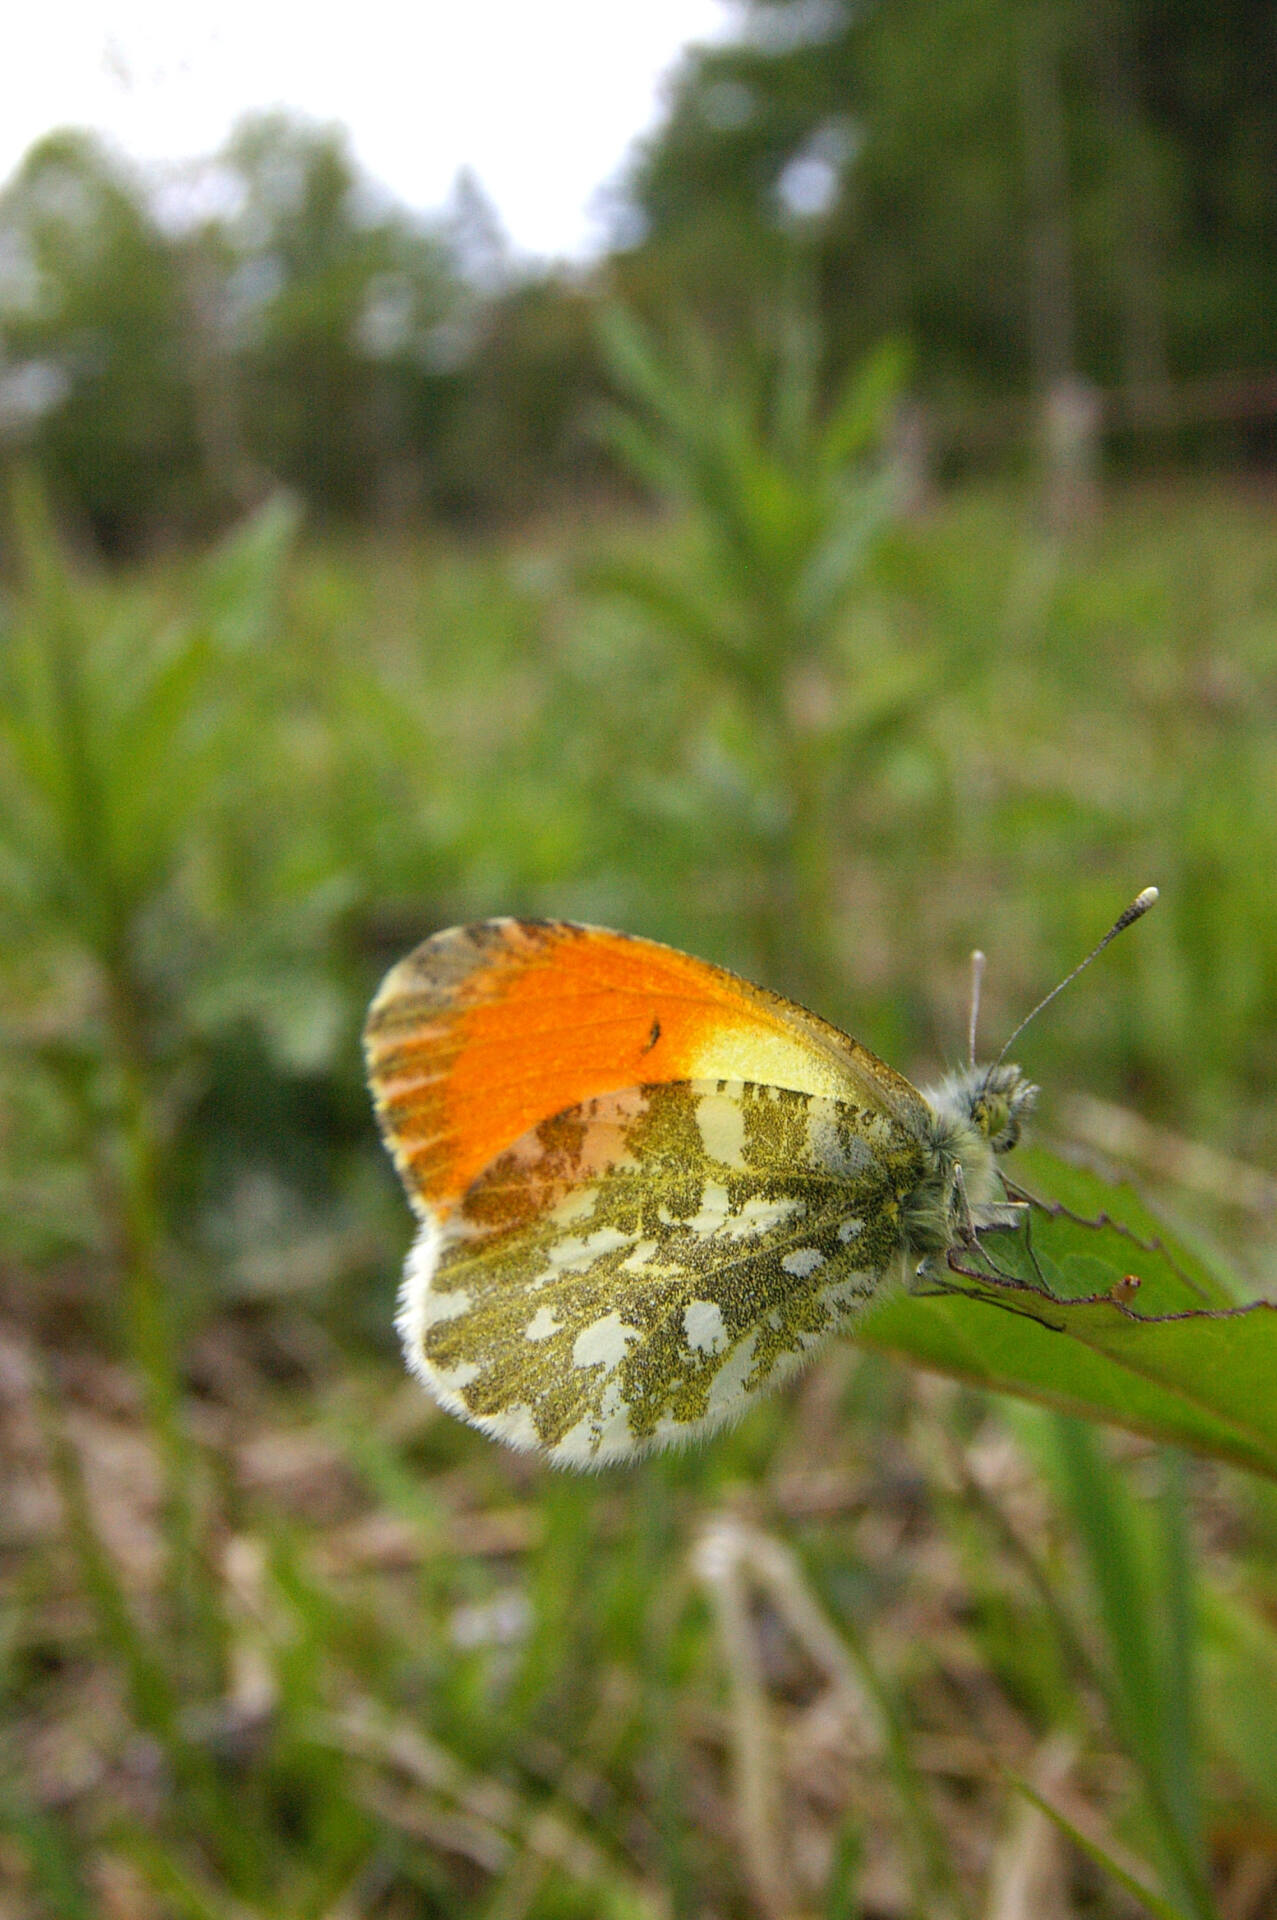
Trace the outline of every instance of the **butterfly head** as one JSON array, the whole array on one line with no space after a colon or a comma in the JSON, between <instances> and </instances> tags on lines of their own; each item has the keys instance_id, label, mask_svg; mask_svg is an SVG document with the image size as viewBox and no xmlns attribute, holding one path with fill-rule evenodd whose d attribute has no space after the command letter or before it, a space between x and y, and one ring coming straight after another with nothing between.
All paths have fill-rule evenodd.
<instances>
[{"instance_id":1,"label":"butterfly head","mask_svg":"<svg viewBox=\"0 0 1277 1920\"><path fill-rule=\"evenodd\" d=\"M1003 1190L996 1171L996 1156L1010 1150L1020 1138L1023 1122L1039 1091L1015 1065L997 1063L992 1066L963 1068L949 1075L938 1087L924 1091L925 1117L921 1139L927 1171L908 1199L904 1224L907 1244L915 1251L932 1254L953 1245L963 1221L981 1223L1001 1201Z\"/></svg>"},{"instance_id":2,"label":"butterfly head","mask_svg":"<svg viewBox=\"0 0 1277 1920\"><path fill-rule=\"evenodd\" d=\"M1000 1063L989 1066L967 1067L954 1071L927 1098L938 1115L961 1133L966 1132L997 1155L1010 1151L1021 1138L1024 1119L1034 1106L1039 1090L1014 1063Z\"/></svg>"},{"instance_id":3,"label":"butterfly head","mask_svg":"<svg viewBox=\"0 0 1277 1920\"><path fill-rule=\"evenodd\" d=\"M1035 1104L1039 1089L1029 1081L1017 1065L1006 1063L976 1070L974 1076L969 1069L958 1076L957 1103L997 1154L1005 1153L1015 1146L1021 1137L1023 1118Z\"/></svg>"}]
</instances>

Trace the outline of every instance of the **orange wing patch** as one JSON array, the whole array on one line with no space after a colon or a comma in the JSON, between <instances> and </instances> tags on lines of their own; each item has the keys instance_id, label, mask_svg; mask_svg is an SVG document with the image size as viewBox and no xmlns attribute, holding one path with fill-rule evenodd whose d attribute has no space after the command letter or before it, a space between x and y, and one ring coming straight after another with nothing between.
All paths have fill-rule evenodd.
<instances>
[{"instance_id":1,"label":"orange wing patch","mask_svg":"<svg viewBox=\"0 0 1277 1920\"><path fill-rule=\"evenodd\" d=\"M915 1120L921 1103L911 1084L822 1019L732 974L654 942L593 928L502 919L450 930L427 940L390 972L371 1007L365 1037L370 1075L383 1132L415 1206L445 1220L480 1173L505 1149L539 1123L596 1095L647 1084L699 1079L749 1080L825 1097L855 1098L906 1123Z\"/></svg>"}]
</instances>

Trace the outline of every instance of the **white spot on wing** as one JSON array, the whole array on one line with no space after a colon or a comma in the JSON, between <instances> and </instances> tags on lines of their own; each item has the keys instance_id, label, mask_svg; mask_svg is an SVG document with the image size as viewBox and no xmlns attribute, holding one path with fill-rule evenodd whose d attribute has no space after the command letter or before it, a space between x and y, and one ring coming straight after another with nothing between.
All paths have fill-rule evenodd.
<instances>
[{"instance_id":1,"label":"white spot on wing","mask_svg":"<svg viewBox=\"0 0 1277 1920\"><path fill-rule=\"evenodd\" d=\"M540 1449L542 1444L530 1408L523 1402L494 1414L476 1417L463 1407L451 1410L461 1412L463 1416L485 1433L521 1451Z\"/></svg>"},{"instance_id":2,"label":"white spot on wing","mask_svg":"<svg viewBox=\"0 0 1277 1920\"><path fill-rule=\"evenodd\" d=\"M541 1341L548 1338L560 1329L561 1324L550 1307L541 1305L525 1328L525 1338L532 1341Z\"/></svg>"},{"instance_id":3,"label":"white spot on wing","mask_svg":"<svg viewBox=\"0 0 1277 1920\"><path fill-rule=\"evenodd\" d=\"M557 1465L596 1466L632 1457L637 1450L619 1380L612 1379L602 1395L598 1416L584 1416L556 1443L547 1450Z\"/></svg>"},{"instance_id":4,"label":"white spot on wing","mask_svg":"<svg viewBox=\"0 0 1277 1920\"><path fill-rule=\"evenodd\" d=\"M597 1199L597 1194L593 1185L587 1184L572 1190L564 1196L551 1211L550 1217L559 1225L574 1224L589 1217L592 1213Z\"/></svg>"},{"instance_id":5,"label":"white spot on wing","mask_svg":"<svg viewBox=\"0 0 1277 1920\"><path fill-rule=\"evenodd\" d=\"M840 1222L838 1229L838 1238L844 1245L849 1243L852 1239L859 1236L863 1230L863 1221L857 1217L849 1216Z\"/></svg>"},{"instance_id":6,"label":"white spot on wing","mask_svg":"<svg viewBox=\"0 0 1277 1920\"><path fill-rule=\"evenodd\" d=\"M625 1407L622 1384L618 1377L613 1376L608 1381L600 1398L600 1418L605 1422L611 1419L617 1412Z\"/></svg>"},{"instance_id":7,"label":"white spot on wing","mask_svg":"<svg viewBox=\"0 0 1277 1920\"><path fill-rule=\"evenodd\" d=\"M740 1166L743 1162L745 1139L745 1116L740 1102L724 1095L715 1094L701 1097L697 1102L696 1115L697 1124L708 1158L732 1166Z\"/></svg>"},{"instance_id":8,"label":"white spot on wing","mask_svg":"<svg viewBox=\"0 0 1277 1920\"><path fill-rule=\"evenodd\" d=\"M548 1247L546 1258L551 1268L558 1272L586 1271L598 1258L628 1244L629 1236L609 1226L587 1237L565 1239Z\"/></svg>"},{"instance_id":9,"label":"white spot on wing","mask_svg":"<svg viewBox=\"0 0 1277 1920\"><path fill-rule=\"evenodd\" d=\"M784 1270L796 1277L805 1278L825 1263L825 1255L817 1249L808 1247L797 1249L783 1257L781 1265Z\"/></svg>"},{"instance_id":10,"label":"white spot on wing","mask_svg":"<svg viewBox=\"0 0 1277 1920\"><path fill-rule=\"evenodd\" d=\"M479 1376L481 1369L477 1362L466 1361L453 1368L444 1368L427 1358L423 1362L427 1381L436 1397L445 1405L445 1396L453 1396ZM463 1417L472 1418L468 1409L463 1409ZM449 1407L456 1412L457 1407Z\"/></svg>"},{"instance_id":11,"label":"white spot on wing","mask_svg":"<svg viewBox=\"0 0 1277 1920\"><path fill-rule=\"evenodd\" d=\"M727 1189L719 1183L707 1182L702 1192L700 1208L697 1214L682 1222L675 1222L671 1220L671 1224L685 1225L688 1230L703 1236L708 1236L722 1227L728 1215L730 1201Z\"/></svg>"},{"instance_id":12,"label":"white spot on wing","mask_svg":"<svg viewBox=\"0 0 1277 1920\"><path fill-rule=\"evenodd\" d=\"M728 1337L721 1310L716 1302L696 1299L685 1305L683 1316L684 1329L689 1347L694 1351L713 1353L724 1351L728 1344Z\"/></svg>"},{"instance_id":13,"label":"white spot on wing","mask_svg":"<svg viewBox=\"0 0 1277 1920\"><path fill-rule=\"evenodd\" d=\"M821 1297L836 1316L847 1316L859 1311L889 1283L889 1275L870 1271L839 1276L837 1283L822 1291Z\"/></svg>"},{"instance_id":14,"label":"white spot on wing","mask_svg":"<svg viewBox=\"0 0 1277 1920\"><path fill-rule=\"evenodd\" d=\"M426 1294L422 1303L421 1322L423 1331L445 1322L459 1318L472 1307L472 1297L464 1288L438 1292L432 1288Z\"/></svg>"},{"instance_id":15,"label":"white spot on wing","mask_svg":"<svg viewBox=\"0 0 1277 1920\"><path fill-rule=\"evenodd\" d=\"M809 1138L813 1158L834 1175L850 1179L863 1174L876 1166L876 1158L867 1139L861 1136L867 1132L876 1144L890 1139L890 1122L884 1124L882 1116L862 1114L857 1122L858 1131L846 1135L830 1121L813 1118L810 1123Z\"/></svg>"},{"instance_id":16,"label":"white spot on wing","mask_svg":"<svg viewBox=\"0 0 1277 1920\"><path fill-rule=\"evenodd\" d=\"M758 1335L756 1328L742 1340L716 1373L709 1389L704 1425L711 1426L742 1411L747 1397L744 1392L744 1383L754 1363Z\"/></svg>"},{"instance_id":17,"label":"white spot on wing","mask_svg":"<svg viewBox=\"0 0 1277 1920\"><path fill-rule=\"evenodd\" d=\"M624 1323L616 1310L585 1328L577 1335L573 1348L573 1363L578 1369L601 1364L610 1371L624 1360L631 1340L638 1338L638 1330Z\"/></svg>"},{"instance_id":18,"label":"white spot on wing","mask_svg":"<svg viewBox=\"0 0 1277 1920\"><path fill-rule=\"evenodd\" d=\"M751 1237L766 1234L805 1211L804 1201L791 1197L772 1201L763 1196L753 1195L746 1200L737 1214L730 1216L723 1221L721 1229L725 1236L734 1239Z\"/></svg>"}]
</instances>

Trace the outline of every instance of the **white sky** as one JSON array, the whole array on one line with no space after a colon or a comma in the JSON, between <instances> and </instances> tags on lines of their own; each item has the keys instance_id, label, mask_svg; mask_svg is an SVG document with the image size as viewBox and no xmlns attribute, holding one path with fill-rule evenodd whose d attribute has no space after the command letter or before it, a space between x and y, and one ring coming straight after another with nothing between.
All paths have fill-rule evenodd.
<instances>
[{"instance_id":1,"label":"white sky","mask_svg":"<svg viewBox=\"0 0 1277 1920\"><path fill-rule=\"evenodd\" d=\"M632 140L659 117L661 80L687 42L720 37L732 21L730 0L372 0L336 5L328 0L212 0L10 0L0 59L0 180L7 179L32 141L57 126L76 125L101 129L134 158L153 161L199 157L216 150L242 112L282 105L347 126L360 164L411 207L438 208L462 165L475 169L519 252L557 256L587 253L599 237L590 202L618 169Z\"/></svg>"}]
</instances>

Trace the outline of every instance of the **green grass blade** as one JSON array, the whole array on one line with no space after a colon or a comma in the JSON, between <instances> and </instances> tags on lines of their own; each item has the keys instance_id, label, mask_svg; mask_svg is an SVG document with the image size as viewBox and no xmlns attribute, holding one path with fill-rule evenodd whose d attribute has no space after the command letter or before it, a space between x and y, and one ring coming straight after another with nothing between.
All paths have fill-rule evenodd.
<instances>
[{"instance_id":1,"label":"green grass blade","mask_svg":"<svg viewBox=\"0 0 1277 1920\"><path fill-rule=\"evenodd\" d=\"M0 1834L10 1834L29 1870L38 1913L50 1915L51 1920L97 1920L97 1906L88 1891L82 1873L82 1846L67 1826L28 1800L16 1786L0 1781Z\"/></svg>"},{"instance_id":2,"label":"green grass blade","mask_svg":"<svg viewBox=\"0 0 1277 1920\"><path fill-rule=\"evenodd\" d=\"M1198 1920L1209 1920L1214 1912L1201 1851L1197 1780L1198 1759L1191 1706L1192 1639L1191 1576L1181 1514L1172 1524L1174 1567L1150 1562L1141 1527L1141 1504L1113 1470L1090 1429L1076 1420L1061 1418L1054 1424L1063 1482L1085 1552L1105 1640L1119 1731L1140 1773L1166 1867L1180 1900Z\"/></svg>"},{"instance_id":3,"label":"green grass blade","mask_svg":"<svg viewBox=\"0 0 1277 1920\"><path fill-rule=\"evenodd\" d=\"M1081 1851L1127 1892L1155 1920L1191 1920L1191 1916L1168 1901L1139 1880L1120 1864L1106 1848L1080 1831L1065 1815L1046 1800L1027 1782L1012 1774L1007 1774L1008 1782L1049 1820Z\"/></svg>"}]
</instances>

